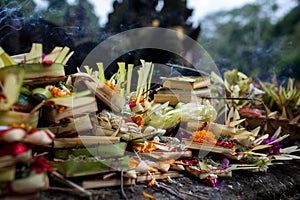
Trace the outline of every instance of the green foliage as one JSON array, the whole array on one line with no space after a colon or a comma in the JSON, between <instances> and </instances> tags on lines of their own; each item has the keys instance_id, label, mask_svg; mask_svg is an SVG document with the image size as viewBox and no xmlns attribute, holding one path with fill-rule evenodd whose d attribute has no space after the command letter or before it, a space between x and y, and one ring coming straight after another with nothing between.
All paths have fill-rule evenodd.
<instances>
[{"instance_id":1,"label":"green foliage","mask_svg":"<svg viewBox=\"0 0 300 200\"><path fill-rule=\"evenodd\" d=\"M66 0L48 0L49 4L48 8L49 12L44 12L44 19L57 25L62 26L64 23L64 17L66 13L71 6L70 6Z\"/></svg>"},{"instance_id":2,"label":"green foliage","mask_svg":"<svg viewBox=\"0 0 300 200\"><path fill-rule=\"evenodd\" d=\"M75 42L79 42L81 40L87 41L88 40L93 40L97 38L99 33L100 27L98 23L98 18L95 14L93 5L89 1L85 0L77 0L74 4L70 5L66 0L48 0L49 4L47 9L51 12L43 12L44 18L49 21L57 25L65 27L72 29L72 32L75 32Z\"/></svg>"},{"instance_id":3,"label":"green foliage","mask_svg":"<svg viewBox=\"0 0 300 200\"><path fill-rule=\"evenodd\" d=\"M300 62L300 9L300 5L299 5L293 9L281 20L275 25L274 30L274 35L279 42L280 40L280 47L283 51L281 55L280 56L280 60L282 60L283 65L287 66L290 70L291 72L290 74L294 77L299 80L300 74L300 68L299 70Z\"/></svg>"},{"instance_id":4,"label":"green foliage","mask_svg":"<svg viewBox=\"0 0 300 200\"><path fill-rule=\"evenodd\" d=\"M211 14L205 18L204 23L203 33L199 40L206 50L209 52L220 68L235 68L251 76L257 76L261 79L264 79L274 72L281 77L287 77L292 76L296 78L300 77L300 70L298 69L300 64L300 38L299 40L300 28L299 22L300 16L299 5L289 13L280 21L274 25L274 17L273 13L280 9L275 1L258 1L254 4L248 4L240 8L227 11L223 11Z\"/></svg>"},{"instance_id":5,"label":"green foliage","mask_svg":"<svg viewBox=\"0 0 300 200\"><path fill-rule=\"evenodd\" d=\"M225 87L227 94L228 97L234 97L238 98L243 97L247 97L249 88L249 85L251 81L251 78L248 77L244 74L240 72L236 69L232 69L234 70L226 71L224 74L224 81Z\"/></svg>"},{"instance_id":6,"label":"green foliage","mask_svg":"<svg viewBox=\"0 0 300 200\"><path fill-rule=\"evenodd\" d=\"M286 86L282 85L278 86L275 78L273 78L273 83L270 83L260 82L260 84L262 88L265 92L263 99L265 103L271 111L279 111L281 115L281 117L289 119L292 122L298 122L300 118L300 92L298 88L294 85L294 79L290 78L289 77L288 82Z\"/></svg>"}]
</instances>

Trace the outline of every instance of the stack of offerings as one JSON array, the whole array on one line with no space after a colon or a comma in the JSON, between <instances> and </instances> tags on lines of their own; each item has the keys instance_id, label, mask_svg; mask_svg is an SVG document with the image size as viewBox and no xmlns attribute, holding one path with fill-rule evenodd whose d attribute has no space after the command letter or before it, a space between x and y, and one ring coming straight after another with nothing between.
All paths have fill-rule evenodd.
<instances>
[{"instance_id":1,"label":"stack of offerings","mask_svg":"<svg viewBox=\"0 0 300 200\"><path fill-rule=\"evenodd\" d=\"M142 61L142 67L138 70L139 78L138 85L136 91L131 93L130 87L133 65L128 64L128 70L125 69L126 63L118 63L119 69L109 80L104 77L104 71L102 63L97 63L98 67L98 71L92 69L84 65L86 72L79 71L78 73L72 75L72 84L77 86L86 87L93 92L98 100L98 110L91 120L93 128L91 134L95 136L80 136L81 143L74 139L56 138L54 144L54 159L51 165L56 168L66 177L80 183L85 188L94 188L121 185L119 176L116 177L119 171L124 171L124 180L123 184L135 184L139 170L135 170L136 165L132 166L132 157L128 151L124 156L127 143L134 143L144 141L149 137L151 138L157 135L163 135L165 130L148 126L144 128L143 124L139 123L141 113L145 113L150 106L147 96L147 92L150 86L151 79L150 79L153 68L152 63ZM170 175L178 176L178 173L173 173ZM126 97L129 103L125 104ZM144 181L145 177L138 180ZM132 150L128 150L133 154ZM100 140L96 139L103 138ZM94 139L88 140L90 138Z\"/></svg>"},{"instance_id":2,"label":"stack of offerings","mask_svg":"<svg viewBox=\"0 0 300 200\"><path fill-rule=\"evenodd\" d=\"M173 106L178 105L176 104L180 102L185 103L200 101L201 102L202 101L201 97L206 97L210 95L210 91L209 87L210 83L210 78L208 77L194 76L181 76L179 77L162 77L160 78L164 80L163 87L159 89L155 95L154 96L154 102L157 103L164 103L168 101L169 101L169 105Z\"/></svg>"},{"instance_id":3,"label":"stack of offerings","mask_svg":"<svg viewBox=\"0 0 300 200\"><path fill-rule=\"evenodd\" d=\"M107 85L97 76L95 76L91 73L84 73L79 71L78 73L71 75L69 80L67 81L67 85L71 85L73 89L73 96L61 97L54 101L56 105L68 107L61 113L57 110L52 110L51 105L46 112L46 120L51 120L55 123L60 122L67 121L71 118L72 125L69 129L75 128L75 133L68 131L61 132L67 128L64 126L56 127L53 129L61 130L56 137L52 146L53 150L53 160L50 165L55 168L64 176L82 184L94 179L96 174L98 178L107 173L115 173L119 171L129 169L129 157L124 155L127 144L126 142L121 142L119 137L115 134L109 134L100 127L98 121L99 113L105 108L116 112L120 112L126 101L120 95L120 94ZM70 97L69 103L74 106L69 109L65 100Z\"/></svg>"},{"instance_id":4,"label":"stack of offerings","mask_svg":"<svg viewBox=\"0 0 300 200\"><path fill-rule=\"evenodd\" d=\"M126 92L123 86L125 81L126 76L125 63L118 63L119 71L108 80L104 75L103 63L97 63L98 71L92 69L84 65L86 72L79 72L72 75L72 85L76 87L86 88L94 94L98 101L98 110L95 115L91 116L92 128L89 135L85 134L81 134L79 138L56 138L54 142L54 159L51 165L56 168L66 177L80 177L83 187L87 188L96 187L102 184L109 187L110 181L106 176L107 173L115 173L122 170L129 170L129 156L124 156L127 143L120 140L127 141L133 140L136 137L140 137L142 133L141 127L138 126L131 117L121 113L125 106L125 99L130 90L130 84L127 83ZM127 81L131 83L131 76L133 65L128 65ZM90 175L97 175L98 178L103 176L102 182L91 180ZM139 85L143 85L141 93L148 88L144 84L148 79ZM151 65L147 63L146 69L151 72ZM145 99L140 97L140 102L144 103ZM135 103L139 106L145 108L138 103ZM104 179L106 179L109 183L106 183ZM135 96L139 96L138 92ZM126 117L129 121L125 120Z\"/></svg>"},{"instance_id":5,"label":"stack of offerings","mask_svg":"<svg viewBox=\"0 0 300 200\"><path fill-rule=\"evenodd\" d=\"M129 167L129 161L128 157L124 157L124 153L127 145L125 142L120 142L120 137L108 137L104 135L99 135L95 134L94 129L97 109L102 109L102 105L107 104L112 109L119 109L120 105L109 104L109 94L112 94L111 89L105 86L87 74L79 73L68 77L65 82L61 82L46 86L42 89L46 90L45 94L50 93L51 98L43 99L42 105L40 111L39 125L47 128L53 132L56 136L52 144L47 146L51 152L51 166L55 168L65 177L85 177L91 175L107 172L114 170L125 169Z\"/></svg>"},{"instance_id":6,"label":"stack of offerings","mask_svg":"<svg viewBox=\"0 0 300 200\"><path fill-rule=\"evenodd\" d=\"M97 111L97 107L96 98L88 88L84 88L75 90L70 79L66 79L64 68L65 65L73 53L68 47L56 47L48 54L43 53L42 44L33 43L31 52L14 56L10 56L0 47L0 60L1 72L0 78L1 84L0 97L0 125L6 127L1 135L1 159L0 157L1 166L6 168L0 171L6 174L1 182L10 182L16 178L25 177L18 175L27 172L31 169L14 167L11 163L19 163L20 160L18 155L15 151L22 153L29 148L24 142L32 142L27 138L31 138L32 132L44 133L44 137L49 136L52 140L41 144L44 148L35 148L36 152L27 151L27 157L21 160L28 164L34 154L41 155L47 155L47 158L51 160L59 160L60 164L57 162L51 162L52 165L58 168L58 172L64 172L61 166L68 166L66 172L72 171L72 166L76 166L80 168L78 161L71 163L71 166L64 164L62 158L68 159L74 151L76 156L86 156L91 149L85 148L86 145L94 145L90 147L98 153L100 149L105 149L103 154L107 155L106 151L111 153L115 150L100 146L104 139L91 134L92 126L90 114ZM32 192L42 188L40 184L29 187L30 183L35 182L37 178L29 179L28 188L19 181L15 190L14 187L12 192ZM22 132L22 136L12 140L12 145L5 144L6 130L7 128L10 135ZM89 170L85 165L78 173ZM1 187L13 187L11 184L1 184ZM36 142L41 142L43 138L40 137L36 138ZM18 129L10 131L14 127L22 127L22 129ZM40 156L39 156L34 159L40 162ZM122 148L125 149L126 144L122 144ZM41 134L34 134L35 138ZM39 178L47 179L40 176Z\"/></svg>"},{"instance_id":7,"label":"stack of offerings","mask_svg":"<svg viewBox=\"0 0 300 200\"><path fill-rule=\"evenodd\" d=\"M54 170L50 166L46 157L39 153L37 149L42 149L53 142L54 135L48 128L38 127L40 110L43 104L39 98L40 96L39 91L43 85L53 81L58 81L64 79L64 65L67 61L72 53L68 54L69 49L67 47L63 48L56 48L49 54L44 56L42 52L42 44L33 44L31 51L29 53L15 56L9 56L0 46L0 128L0 188L1 186L0 195L27 193L37 192L48 187L48 177L46 172ZM56 57L54 60L48 60L50 55L55 51Z\"/></svg>"},{"instance_id":8,"label":"stack of offerings","mask_svg":"<svg viewBox=\"0 0 300 200\"><path fill-rule=\"evenodd\" d=\"M42 155L46 155L50 162L49 168L56 168L58 173L62 174L66 177L70 177L88 175L104 172L108 172L112 169L118 169L117 163L120 163L122 169L129 168L129 158L123 156L127 143L121 142L119 137L110 137L95 135L93 129L93 120L99 107L104 104L108 105L113 110L121 110L121 103L110 104L109 99L114 93L108 88L100 84L96 81L85 77L81 78L77 75L66 77L64 67L68 60L73 54L68 47L56 47L48 54L44 54L42 45L37 43L33 43L31 52L14 56L10 56L0 47L0 62L1 72L0 78L1 84L0 97L0 125L17 127L22 126L30 135L33 130L44 131L47 135L51 135L52 140L46 143L41 144L43 148L36 148L37 152L33 153L29 152L26 160L29 160L33 154ZM6 165L7 161L7 148L1 145L1 166L8 167L12 165ZM13 180L17 173L12 170L6 168L0 171L9 175L1 181L9 181ZM18 150L20 145L11 145L11 152ZM26 191L24 186L19 184L19 190ZM116 100L118 103L120 98L116 95ZM23 172L21 168L18 174ZM23 145L23 139L20 140ZM16 158L16 162L20 160Z\"/></svg>"}]
</instances>

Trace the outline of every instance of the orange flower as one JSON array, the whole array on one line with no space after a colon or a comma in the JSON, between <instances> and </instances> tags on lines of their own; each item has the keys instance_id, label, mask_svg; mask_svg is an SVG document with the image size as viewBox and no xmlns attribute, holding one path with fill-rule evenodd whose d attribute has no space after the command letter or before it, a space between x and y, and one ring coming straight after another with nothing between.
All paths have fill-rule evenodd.
<instances>
[{"instance_id":1,"label":"orange flower","mask_svg":"<svg viewBox=\"0 0 300 200\"><path fill-rule=\"evenodd\" d=\"M63 113L65 109L65 106L60 106L58 109L58 113Z\"/></svg>"},{"instance_id":2,"label":"orange flower","mask_svg":"<svg viewBox=\"0 0 300 200\"><path fill-rule=\"evenodd\" d=\"M149 152L157 150L157 148L153 142L149 142L148 144L144 144L144 146L142 150L142 152Z\"/></svg>"},{"instance_id":3,"label":"orange flower","mask_svg":"<svg viewBox=\"0 0 300 200\"><path fill-rule=\"evenodd\" d=\"M145 100L143 95L142 97L141 95L140 102L143 107L145 107L145 105L144 100Z\"/></svg>"},{"instance_id":4,"label":"orange flower","mask_svg":"<svg viewBox=\"0 0 300 200\"><path fill-rule=\"evenodd\" d=\"M146 198L147 198L151 200L155 200L156 198L153 196L145 192L142 192L142 193L145 199Z\"/></svg>"},{"instance_id":5,"label":"orange flower","mask_svg":"<svg viewBox=\"0 0 300 200\"><path fill-rule=\"evenodd\" d=\"M110 82L104 82L105 84L106 85L112 89L113 90L117 92L118 92L118 88L117 88Z\"/></svg>"},{"instance_id":6,"label":"orange flower","mask_svg":"<svg viewBox=\"0 0 300 200\"><path fill-rule=\"evenodd\" d=\"M193 133L192 137L194 142L205 143L211 144L215 144L216 142L216 140L214 134L212 132L204 130L199 130L201 131L197 131Z\"/></svg>"},{"instance_id":7,"label":"orange flower","mask_svg":"<svg viewBox=\"0 0 300 200\"><path fill-rule=\"evenodd\" d=\"M72 91L71 93L68 89L61 89L55 86L50 86L50 91L54 97L57 97L68 96L72 95Z\"/></svg>"},{"instance_id":8,"label":"orange flower","mask_svg":"<svg viewBox=\"0 0 300 200\"><path fill-rule=\"evenodd\" d=\"M157 147L156 147L154 142L148 141L147 141L143 144L141 144L134 146L134 149L139 152L149 152L157 150Z\"/></svg>"},{"instance_id":9,"label":"orange flower","mask_svg":"<svg viewBox=\"0 0 300 200\"><path fill-rule=\"evenodd\" d=\"M47 86L46 89L47 89L51 92L54 97L70 96L73 95L72 92L70 92L67 88L63 89L61 89L55 86ZM59 106L58 109L58 113L63 113L65 109L65 106Z\"/></svg>"},{"instance_id":10,"label":"orange flower","mask_svg":"<svg viewBox=\"0 0 300 200\"><path fill-rule=\"evenodd\" d=\"M129 106L131 107L135 107L137 103L137 98L134 98L133 100L129 102ZM143 106L142 107L146 108L145 107L145 97L143 96L141 96L140 101L139 103Z\"/></svg>"}]
</instances>

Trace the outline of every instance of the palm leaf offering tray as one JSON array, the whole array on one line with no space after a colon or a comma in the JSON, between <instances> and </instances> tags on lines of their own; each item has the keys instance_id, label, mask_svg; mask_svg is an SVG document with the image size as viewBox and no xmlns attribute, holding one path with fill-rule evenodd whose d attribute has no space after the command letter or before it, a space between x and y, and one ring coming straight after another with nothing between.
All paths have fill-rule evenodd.
<instances>
[{"instance_id":1,"label":"palm leaf offering tray","mask_svg":"<svg viewBox=\"0 0 300 200\"><path fill-rule=\"evenodd\" d=\"M298 123L294 123L287 119L276 116L272 116L268 117L264 116L255 116L243 113L241 113L241 117L245 118L246 120L247 126L250 130L258 126L265 127L265 132L269 134L273 133L280 127L282 131L282 134L289 134L289 137L284 141L282 141L286 144L292 144L299 140L300 138L300 124Z\"/></svg>"},{"instance_id":2,"label":"palm leaf offering tray","mask_svg":"<svg viewBox=\"0 0 300 200\"><path fill-rule=\"evenodd\" d=\"M43 54L42 44L37 43L33 43L32 46L31 51L28 53L12 56L10 58L6 55L7 60L6 65L11 65L9 66L18 65L19 69L24 69L25 73L24 82L27 83L39 83L60 81L65 79L65 74L64 67L74 52L69 53L70 49L69 47L56 47L47 55ZM5 52L1 48L0 53L5 57Z\"/></svg>"},{"instance_id":3,"label":"palm leaf offering tray","mask_svg":"<svg viewBox=\"0 0 300 200\"><path fill-rule=\"evenodd\" d=\"M209 76L189 77L161 77L162 87L157 90L157 94L152 95L152 75L156 65L141 59L141 65L137 70L137 84L132 84L132 78L134 65L121 62L117 63L117 72L110 77L105 77L103 63L97 63L97 69L93 69L88 66L83 66L83 70L65 77L64 66L73 54L68 47L56 47L48 54L44 54L41 44L34 43L30 52L20 55L10 56L0 47L0 196L5 196L37 192L49 188L49 178L57 180L85 194L91 195L90 189L123 185L133 185L139 182L149 182L149 186L162 184L156 180L175 178L188 172L212 186L216 186L218 177L232 177L235 170L246 170L252 172L266 172L271 165L284 164L300 157L296 154L300 151L298 145L283 143L291 137L298 139L300 92L290 79L286 87L281 86L276 89L265 83L260 83L260 89L244 74L235 70L225 72L224 79L213 73ZM226 98L214 98L209 95L221 92L220 87L225 88ZM281 116L278 121L269 123L275 115ZM276 113L272 107L275 103L281 108ZM280 123L283 119L295 129ZM252 109L264 105L264 109ZM224 122L220 124L220 119L225 116ZM258 103L253 103L255 99L259 99ZM218 107L224 104L224 108Z\"/></svg>"}]
</instances>

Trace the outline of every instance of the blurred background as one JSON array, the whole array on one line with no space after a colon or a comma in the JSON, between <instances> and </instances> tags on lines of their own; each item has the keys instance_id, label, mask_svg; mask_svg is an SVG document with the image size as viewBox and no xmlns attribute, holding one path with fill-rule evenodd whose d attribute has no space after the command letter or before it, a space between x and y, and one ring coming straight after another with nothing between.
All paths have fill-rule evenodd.
<instances>
[{"instance_id":1,"label":"blurred background","mask_svg":"<svg viewBox=\"0 0 300 200\"><path fill-rule=\"evenodd\" d=\"M114 34L134 28L150 26L170 28L187 35L200 43L212 57L221 71L235 68L260 80L271 79L274 72L283 83L289 77L300 80L300 0L239 0L235 1L227 0L89 0L0 0L0 46L11 55L28 52L33 42L43 43L46 54L56 46L70 46L75 52L66 69L67 74L74 73L89 52L102 41ZM177 64L176 60L156 58L152 56L150 61L157 62L169 62Z\"/></svg>"}]
</instances>

